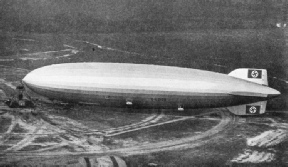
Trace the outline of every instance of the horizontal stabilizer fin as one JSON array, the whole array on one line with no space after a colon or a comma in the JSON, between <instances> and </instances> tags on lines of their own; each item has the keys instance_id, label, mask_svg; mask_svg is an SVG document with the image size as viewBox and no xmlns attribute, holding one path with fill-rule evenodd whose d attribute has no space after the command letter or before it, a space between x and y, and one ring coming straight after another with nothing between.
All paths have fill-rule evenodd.
<instances>
[{"instance_id":1,"label":"horizontal stabilizer fin","mask_svg":"<svg viewBox=\"0 0 288 167\"><path fill-rule=\"evenodd\" d=\"M228 75L233 77L245 80L259 84L268 86L267 71L266 69L256 69L240 68L241 69L237 69L229 73Z\"/></svg>"},{"instance_id":2,"label":"horizontal stabilizer fin","mask_svg":"<svg viewBox=\"0 0 288 167\"><path fill-rule=\"evenodd\" d=\"M260 102L254 103L242 105L227 107L229 111L236 115L255 115L262 114L266 112L266 109L267 101L262 101Z\"/></svg>"},{"instance_id":3,"label":"horizontal stabilizer fin","mask_svg":"<svg viewBox=\"0 0 288 167\"><path fill-rule=\"evenodd\" d=\"M267 97L267 94L258 93L248 92L233 92L229 93L230 95L241 96L246 96L261 97Z\"/></svg>"}]
</instances>

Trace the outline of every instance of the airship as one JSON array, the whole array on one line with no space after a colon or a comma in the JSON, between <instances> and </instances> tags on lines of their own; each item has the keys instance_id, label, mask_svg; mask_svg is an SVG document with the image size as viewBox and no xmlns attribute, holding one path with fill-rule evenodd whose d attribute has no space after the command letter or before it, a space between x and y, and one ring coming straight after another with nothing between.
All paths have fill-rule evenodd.
<instances>
[{"instance_id":1,"label":"airship","mask_svg":"<svg viewBox=\"0 0 288 167\"><path fill-rule=\"evenodd\" d=\"M181 111L188 109L203 108L213 108L226 107L233 113L237 115L246 115L261 114L265 113L267 100L279 96L280 92L272 88L268 87L267 74L267 70L263 69L253 69L243 68L237 69L228 74L225 74L195 69L166 66L142 64L118 63L94 63L74 63L54 64L36 69L27 74L22 80L22 82L26 89L53 100L61 101L71 103L78 103L93 104L111 107L151 108L156 109L173 109Z\"/></svg>"}]
</instances>

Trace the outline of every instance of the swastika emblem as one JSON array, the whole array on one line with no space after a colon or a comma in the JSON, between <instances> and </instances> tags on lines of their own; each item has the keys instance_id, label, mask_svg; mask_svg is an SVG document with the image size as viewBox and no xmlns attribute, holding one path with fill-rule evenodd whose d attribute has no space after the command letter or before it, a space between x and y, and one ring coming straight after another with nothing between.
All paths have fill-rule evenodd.
<instances>
[{"instance_id":1,"label":"swastika emblem","mask_svg":"<svg viewBox=\"0 0 288 167\"><path fill-rule=\"evenodd\" d=\"M246 114L260 114L260 112L261 106L249 105L247 105L246 108Z\"/></svg>"},{"instance_id":2,"label":"swastika emblem","mask_svg":"<svg viewBox=\"0 0 288 167\"><path fill-rule=\"evenodd\" d=\"M248 78L249 78L257 79L255 78L260 79L262 78L262 71L260 70L249 69L248 72Z\"/></svg>"},{"instance_id":3,"label":"swastika emblem","mask_svg":"<svg viewBox=\"0 0 288 167\"><path fill-rule=\"evenodd\" d=\"M253 114L254 114L258 111L257 110L255 106L253 106L249 108L249 112Z\"/></svg>"},{"instance_id":4,"label":"swastika emblem","mask_svg":"<svg viewBox=\"0 0 288 167\"><path fill-rule=\"evenodd\" d=\"M257 78L259 74L258 71L255 70L251 72L251 75L253 78Z\"/></svg>"}]
</instances>

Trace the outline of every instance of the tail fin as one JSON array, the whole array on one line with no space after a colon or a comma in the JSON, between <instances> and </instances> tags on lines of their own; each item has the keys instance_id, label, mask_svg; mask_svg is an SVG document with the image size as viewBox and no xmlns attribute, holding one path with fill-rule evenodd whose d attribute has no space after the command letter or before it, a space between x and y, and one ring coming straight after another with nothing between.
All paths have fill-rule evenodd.
<instances>
[{"instance_id":1,"label":"tail fin","mask_svg":"<svg viewBox=\"0 0 288 167\"><path fill-rule=\"evenodd\" d=\"M248 104L243 105L235 106L228 107L228 110L234 114L237 115L257 115L262 114L266 112L266 107L267 101L260 101L260 102Z\"/></svg>"},{"instance_id":2,"label":"tail fin","mask_svg":"<svg viewBox=\"0 0 288 167\"><path fill-rule=\"evenodd\" d=\"M228 74L230 76L238 78L252 82L257 83L259 84L268 86L267 71L266 69L253 69L241 68L233 71Z\"/></svg>"}]
</instances>

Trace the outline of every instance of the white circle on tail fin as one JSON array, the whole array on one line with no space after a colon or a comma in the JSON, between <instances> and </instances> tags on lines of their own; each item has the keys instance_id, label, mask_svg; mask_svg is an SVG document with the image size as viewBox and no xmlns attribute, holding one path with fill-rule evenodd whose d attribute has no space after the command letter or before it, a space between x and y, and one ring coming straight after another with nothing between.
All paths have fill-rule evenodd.
<instances>
[{"instance_id":1,"label":"white circle on tail fin","mask_svg":"<svg viewBox=\"0 0 288 167\"><path fill-rule=\"evenodd\" d=\"M256 113L257 110L255 106L253 106L249 108L249 112L253 114Z\"/></svg>"},{"instance_id":2,"label":"white circle on tail fin","mask_svg":"<svg viewBox=\"0 0 288 167\"><path fill-rule=\"evenodd\" d=\"M258 77L259 74L257 70L255 70L251 72L251 76L254 78Z\"/></svg>"}]
</instances>

